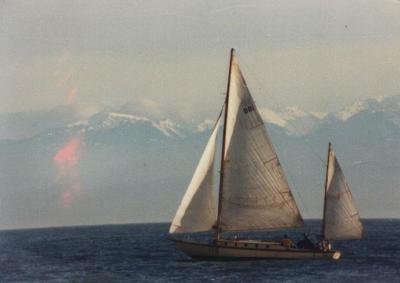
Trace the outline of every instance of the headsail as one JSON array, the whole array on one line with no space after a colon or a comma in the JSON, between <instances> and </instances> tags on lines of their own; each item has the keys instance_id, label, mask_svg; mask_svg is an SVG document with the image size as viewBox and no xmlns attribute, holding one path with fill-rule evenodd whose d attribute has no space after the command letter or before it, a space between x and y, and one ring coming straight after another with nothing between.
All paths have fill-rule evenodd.
<instances>
[{"instance_id":1,"label":"headsail","mask_svg":"<svg viewBox=\"0 0 400 283\"><path fill-rule=\"evenodd\" d=\"M193 176L191 181L178 209L170 227L169 233L177 233L194 232L207 231L211 229L215 223L216 219L216 205L214 179L214 164L216 145L216 139L220 121L221 118L219 117L198 165Z\"/></svg>"},{"instance_id":2,"label":"headsail","mask_svg":"<svg viewBox=\"0 0 400 283\"><path fill-rule=\"evenodd\" d=\"M220 228L225 231L236 231L272 229L302 226L303 221L289 187L283 171L262 119L255 105L239 67L236 57L232 51L229 93L226 120L225 156L223 170L222 198L220 202L221 209L220 216Z\"/></svg>"},{"instance_id":3,"label":"headsail","mask_svg":"<svg viewBox=\"0 0 400 283\"><path fill-rule=\"evenodd\" d=\"M325 195L323 235L325 239L334 240L341 240L358 239L362 237L363 228L360 217L355 205L350 191L341 168L334 152L329 144L326 189Z\"/></svg>"}]
</instances>

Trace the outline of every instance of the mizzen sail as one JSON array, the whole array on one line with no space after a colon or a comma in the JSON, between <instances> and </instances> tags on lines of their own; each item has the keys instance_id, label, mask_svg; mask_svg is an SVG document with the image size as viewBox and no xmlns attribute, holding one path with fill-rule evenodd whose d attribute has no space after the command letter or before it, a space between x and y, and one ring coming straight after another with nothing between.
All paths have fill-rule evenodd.
<instances>
[{"instance_id":1,"label":"mizzen sail","mask_svg":"<svg viewBox=\"0 0 400 283\"><path fill-rule=\"evenodd\" d=\"M323 234L325 239L334 240L342 240L359 239L362 237L363 227L349 188L335 154L329 145L326 188Z\"/></svg>"},{"instance_id":2,"label":"mizzen sail","mask_svg":"<svg viewBox=\"0 0 400 283\"><path fill-rule=\"evenodd\" d=\"M230 80L227 112L225 124L226 131L222 190L220 204L220 228L224 231L262 230L302 226L303 221L290 189L279 161L262 119L256 107L239 67L236 57L232 51Z\"/></svg>"},{"instance_id":3,"label":"mizzen sail","mask_svg":"<svg viewBox=\"0 0 400 283\"><path fill-rule=\"evenodd\" d=\"M211 135L198 165L186 192L176 213L169 230L170 233L181 233L206 231L211 230L216 220L216 206L214 176L214 163L216 147L216 139L219 126L220 118L218 120Z\"/></svg>"}]
</instances>

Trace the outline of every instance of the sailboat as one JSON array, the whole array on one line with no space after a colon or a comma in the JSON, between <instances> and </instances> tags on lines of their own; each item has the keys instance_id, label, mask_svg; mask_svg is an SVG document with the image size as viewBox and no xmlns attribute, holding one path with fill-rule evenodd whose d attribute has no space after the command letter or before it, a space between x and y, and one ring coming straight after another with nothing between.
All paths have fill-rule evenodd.
<instances>
[{"instance_id":1,"label":"sailboat","mask_svg":"<svg viewBox=\"0 0 400 283\"><path fill-rule=\"evenodd\" d=\"M331 143L330 142L328 148L327 165L325 183L324 205L322 227L322 241L343 240L354 240L362 238L363 232L363 226L357 209L353 200L352 194L346 181L343 172L337 159Z\"/></svg>"},{"instance_id":2,"label":"sailboat","mask_svg":"<svg viewBox=\"0 0 400 283\"><path fill-rule=\"evenodd\" d=\"M304 226L304 222L291 191L278 157L259 112L256 106L240 69L234 49L231 49L227 87L224 106L215 124L207 144L190 183L171 224L168 237L175 242L177 248L193 258L218 260L231 259L293 259L316 258L339 259L342 252L330 249L329 240L361 238L362 226L340 166L330 145L328 155L324 204L324 218L322 228L322 247L309 249L297 248L293 245L282 245L280 241L251 239L245 239L224 237L223 233L230 232L280 230L300 227ZM219 187L218 200L216 195L214 166L219 126L223 119L222 144L219 175ZM173 235L210 231L215 230L215 238L207 242L176 237Z\"/></svg>"}]
</instances>

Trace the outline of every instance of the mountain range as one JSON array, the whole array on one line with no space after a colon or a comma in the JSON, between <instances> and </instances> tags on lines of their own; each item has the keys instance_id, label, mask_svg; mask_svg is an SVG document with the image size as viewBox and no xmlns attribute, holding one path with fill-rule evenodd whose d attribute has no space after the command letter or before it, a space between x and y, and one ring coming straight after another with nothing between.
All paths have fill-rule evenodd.
<instances>
[{"instance_id":1,"label":"mountain range","mask_svg":"<svg viewBox=\"0 0 400 283\"><path fill-rule=\"evenodd\" d=\"M167 221L171 219L188 184L214 123L213 118L197 123L167 119L156 120L144 111L139 112L129 103L120 107L83 109L77 106L61 106L50 110L0 115L0 155L2 160L0 170L0 228L9 228L116 223ZM362 100L334 113L309 112L297 107L289 107L278 111L260 107L260 112L275 146L298 204L305 218L321 217L327 141L332 141L362 216L367 217L398 217L400 213L400 95Z\"/></svg>"}]
</instances>

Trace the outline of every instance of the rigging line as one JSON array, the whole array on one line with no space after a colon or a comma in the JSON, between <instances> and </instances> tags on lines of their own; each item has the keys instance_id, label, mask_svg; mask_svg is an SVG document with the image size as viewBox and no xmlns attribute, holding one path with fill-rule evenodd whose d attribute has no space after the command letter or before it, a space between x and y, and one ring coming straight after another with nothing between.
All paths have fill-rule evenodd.
<instances>
[{"instance_id":1,"label":"rigging line","mask_svg":"<svg viewBox=\"0 0 400 283\"><path fill-rule=\"evenodd\" d=\"M322 167L324 168L325 166L325 162L323 158L316 152L314 151L313 146L309 143L305 137L302 140L304 144L308 147L311 153L322 163ZM251 70L243 60L241 60L241 65L245 67L247 73L249 73L256 81L258 85L259 83L259 88L262 89L263 85L261 81L256 74L251 71ZM278 109L278 111L283 112L283 109L272 94L268 94L275 104L275 105ZM298 132L300 132L300 129L293 123L289 120L285 121L287 122Z\"/></svg>"},{"instance_id":2,"label":"rigging line","mask_svg":"<svg viewBox=\"0 0 400 283\"><path fill-rule=\"evenodd\" d=\"M307 206L306 206L304 201L298 189L297 188L294 190L298 197L298 198L300 201L301 206L305 216L309 216L309 212ZM293 186L295 185L294 179L292 175L289 171L290 170L286 170L285 173L285 174L288 178ZM294 196L293 197L294 199Z\"/></svg>"}]
</instances>

